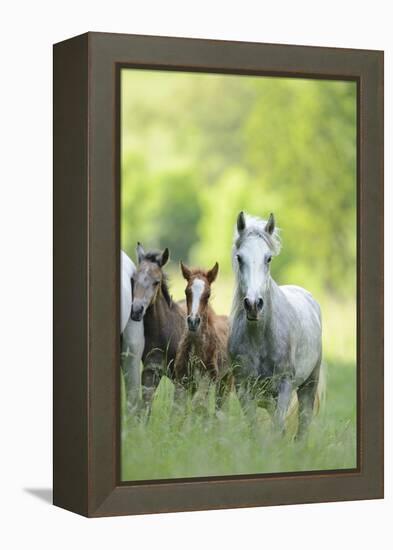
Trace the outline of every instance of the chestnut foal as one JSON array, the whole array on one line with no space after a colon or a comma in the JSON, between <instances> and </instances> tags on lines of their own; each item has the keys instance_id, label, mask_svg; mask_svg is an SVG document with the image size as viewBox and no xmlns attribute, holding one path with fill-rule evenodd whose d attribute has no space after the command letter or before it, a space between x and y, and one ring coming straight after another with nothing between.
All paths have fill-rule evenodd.
<instances>
[{"instance_id":1,"label":"chestnut foal","mask_svg":"<svg viewBox=\"0 0 393 550\"><path fill-rule=\"evenodd\" d=\"M223 399L230 388L228 368L227 349L229 330L229 321L227 316L216 315L209 303L211 287L217 276L219 267L217 262L211 270L207 271L196 268L189 268L181 262L182 273L187 282L187 286L185 291L187 306L187 325L180 342L174 365L175 379L180 386L179 391L183 388L190 389L194 394L196 390L195 369L202 375L207 374L216 384L216 407L220 409Z\"/></svg>"}]
</instances>

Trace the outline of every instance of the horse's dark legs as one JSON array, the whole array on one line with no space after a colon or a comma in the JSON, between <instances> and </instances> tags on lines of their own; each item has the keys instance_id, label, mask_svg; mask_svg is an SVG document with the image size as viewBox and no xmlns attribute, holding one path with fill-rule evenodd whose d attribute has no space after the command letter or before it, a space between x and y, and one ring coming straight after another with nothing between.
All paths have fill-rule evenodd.
<instances>
[{"instance_id":1,"label":"horse's dark legs","mask_svg":"<svg viewBox=\"0 0 393 550\"><path fill-rule=\"evenodd\" d=\"M273 417L273 423L276 431L281 434L285 434L285 422L288 410L291 400L292 396L293 386L292 381L288 378L283 378L279 384L277 402L276 408Z\"/></svg>"},{"instance_id":2,"label":"horse's dark legs","mask_svg":"<svg viewBox=\"0 0 393 550\"><path fill-rule=\"evenodd\" d=\"M224 402L229 395L234 386L234 382L232 373L228 372L221 378L217 381L215 397L215 405L216 411L220 411L222 407Z\"/></svg>"},{"instance_id":3,"label":"horse's dark legs","mask_svg":"<svg viewBox=\"0 0 393 550\"><path fill-rule=\"evenodd\" d=\"M127 409L130 414L134 413L138 408L140 400L140 368L139 363L132 358L126 355L122 357L121 364L124 380L126 397Z\"/></svg>"},{"instance_id":4,"label":"horse's dark legs","mask_svg":"<svg viewBox=\"0 0 393 550\"><path fill-rule=\"evenodd\" d=\"M142 398L147 418L147 420L150 416L152 403L155 391L158 386L162 376L161 371L161 365L149 364L144 367L142 375Z\"/></svg>"},{"instance_id":5,"label":"horse's dark legs","mask_svg":"<svg viewBox=\"0 0 393 550\"><path fill-rule=\"evenodd\" d=\"M144 347L144 334L143 323L135 322L129 319L121 339L121 367L123 372L126 394L127 408L129 413L133 414L138 409L140 402L141 374L140 368L142 355Z\"/></svg>"},{"instance_id":6,"label":"horse's dark legs","mask_svg":"<svg viewBox=\"0 0 393 550\"><path fill-rule=\"evenodd\" d=\"M257 423L257 402L254 397L253 393L248 384L236 384L236 392L243 412L247 423L252 430L255 430Z\"/></svg>"},{"instance_id":7,"label":"horse's dark legs","mask_svg":"<svg viewBox=\"0 0 393 550\"><path fill-rule=\"evenodd\" d=\"M174 379L174 397L171 415L171 422L178 430L182 429L183 425L187 418L187 413L188 407L195 407L194 399L197 389L197 385L194 379L185 377L181 380Z\"/></svg>"},{"instance_id":8,"label":"horse's dark legs","mask_svg":"<svg viewBox=\"0 0 393 550\"><path fill-rule=\"evenodd\" d=\"M299 413L298 428L296 436L296 439L303 439L307 433L313 414L314 404L317 391L320 373L320 362L319 362L307 380L298 388L297 392L299 407Z\"/></svg>"},{"instance_id":9,"label":"horse's dark legs","mask_svg":"<svg viewBox=\"0 0 393 550\"><path fill-rule=\"evenodd\" d=\"M195 393L196 389L195 384L190 380L185 378L180 381L175 379L174 383L174 391L173 410L174 414L183 414L185 411L188 396L192 397Z\"/></svg>"},{"instance_id":10,"label":"horse's dark legs","mask_svg":"<svg viewBox=\"0 0 393 550\"><path fill-rule=\"evenodd\" d=\"M219 380L216 385L215 396L215 408L217 412L221 410L224 401L228 393L229 393L227 389L227 385L224 380Z\"/></svg>"}]
</instances>

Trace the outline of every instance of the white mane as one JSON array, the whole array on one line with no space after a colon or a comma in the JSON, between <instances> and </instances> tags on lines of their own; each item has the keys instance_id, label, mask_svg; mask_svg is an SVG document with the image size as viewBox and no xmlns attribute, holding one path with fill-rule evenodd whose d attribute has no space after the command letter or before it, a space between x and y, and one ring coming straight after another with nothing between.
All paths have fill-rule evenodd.
<instances>
[{"instance_id":1,"label":"white mane","mask_svg":"<svg viewBox=\"0 0 393 550\"><path fill-rule=\"evenodd\" d=\"M235 228L233 244L233 248L235 251L247 237L253 236L257 236L265 240L271 249L271 250L274 255L278 255L281 249L280 229L276 226L272 235L265 231L267 220L252 216L244 212L245 222L245 229L239 234L236 224Z\"/></svg>"}]
</instances>

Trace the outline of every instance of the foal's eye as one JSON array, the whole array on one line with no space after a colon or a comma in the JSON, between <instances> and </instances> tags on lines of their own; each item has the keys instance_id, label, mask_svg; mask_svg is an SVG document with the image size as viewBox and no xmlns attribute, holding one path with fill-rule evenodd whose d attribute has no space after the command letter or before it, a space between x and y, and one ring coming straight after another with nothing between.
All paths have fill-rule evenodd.
<instances>
[{"instance_id":1,"label":"foal's eye","mask_svg":"<svg viewBox=\"0 0 393 550\"><path fill-rule=\"evenodd\" d=\"M269 264L271 262L272 258L272 256L268 256L266 260L267 263Z\"/></svg>"},{"instance_id":2,"label":"foal's eye","mask_svg":"<svg viewBox=\"0 0 393 550\"><path fill-rule=\"evenodd\" d=\"M236 255L239 266L241 266L243 262L243 261L242 257L238 254Z\"/></svg>"},{"instance_id":3,"label":"foal's eye","mask_svg":"<svg viewBox=\"0 0 393 550\"><path fill-rule=\"evenodd\" d=\"M155 287L159 285L160 281L158 280L159 281L154 281L153 286L155 286Z\"/></svg>"}]
</instances>

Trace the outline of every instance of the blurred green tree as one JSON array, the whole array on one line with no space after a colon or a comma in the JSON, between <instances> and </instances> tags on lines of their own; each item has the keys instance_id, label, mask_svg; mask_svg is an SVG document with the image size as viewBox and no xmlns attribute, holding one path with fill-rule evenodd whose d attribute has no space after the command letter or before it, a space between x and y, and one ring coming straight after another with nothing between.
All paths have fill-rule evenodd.
<instances>
[{"instance_id":1,"label":"blurred green tree","mask_svg":"<svg viewBox=\"0 0 393 550\"><path fill-rule=\"evenodd\" d=\"M137 239L150 247L169 246L174 260L183 259L203 266L219 260L222 274L231 274L231 243L237 214L241 209L265 218L273 210L282 230L283 252L273 264L274 275L280 282L304 285L314 291L327 291L338 296L355 292L356 228L356 86L353 82L145 71L125 69L122 74L122 246L131 253Z\"/></svg>"},{"instance_id":2,"label":"blurred green tree","mask_svg":"<svg viewBox=\"0 0 393 550\"><path fill-rule=\"evenodd\" d=\"M197 226L201 213L201 204L195 172L190 173L182 172L170 173L163 175L158 184L160 191L161 199L158 207L155 221L157 230L157 241L160 248L169 247L172 260L177 261L182 260L188 262L190 250L197 241Z\"/></svg>"}]
</instances>

